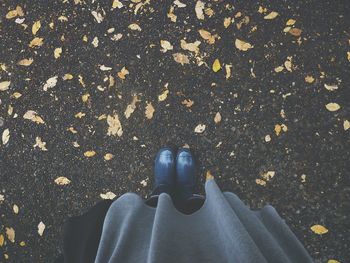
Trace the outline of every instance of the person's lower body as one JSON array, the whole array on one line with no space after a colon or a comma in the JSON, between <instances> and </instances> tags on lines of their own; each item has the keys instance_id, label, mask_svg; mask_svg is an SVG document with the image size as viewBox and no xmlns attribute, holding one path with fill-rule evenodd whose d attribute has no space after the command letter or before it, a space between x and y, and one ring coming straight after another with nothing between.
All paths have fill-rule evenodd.
<instances>
[{"instance_id":1,"label":"person's lower body","mask_svg":"<svg viewBox=\"0 0 350 263\"><path fill-rule=\"evenodd\" d=\"M186 148L179 149L175 157L174 151L170 148L162 148L157 154L155 161L154 171L155 179L155 185L150 197L145 203L150 206L156 207L158 202L158 198L161 193L166 193L170 195L176 208L181 212L186 214L190 214L198 210L203 205L205 198L201 195L195 194L196 166L192 153Z\"/></svg>"}]
</instances>

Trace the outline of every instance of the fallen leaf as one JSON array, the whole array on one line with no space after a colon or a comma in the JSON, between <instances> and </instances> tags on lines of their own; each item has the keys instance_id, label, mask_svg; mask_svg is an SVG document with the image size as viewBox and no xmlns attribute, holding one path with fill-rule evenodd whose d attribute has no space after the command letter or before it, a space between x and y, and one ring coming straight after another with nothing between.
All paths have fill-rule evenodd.
<instances>
[{"instance_id":1,"label":"fallen leaf","mask_svg":"<svg viewBox=\"0 0 350 263\"><path fill-rule=\"evenodd\" d=\"M147 101L147 104L145 108L145 115L147 119L152 119L153 117L153 113L154 115L155 110L151 102L149 104Z\"/></svg>"},{"instance_id":2,"label":"fallen leaf","mask_svg":"<svg viewBox=\"0 0 350 263\"><path fill-rule=\"evenodd\" d=\"M225 78L228 79L231 77L231 71L232 65L230 64L226 64L225 66L226 74Z\"/></svg>"},{"instance_id":3,"label":"fallen leaf","mask_svg":"<svg viewBox=\"0 0 350 263\"><path fill-rule=\"evenodd\" d=\"M11 19L18 16L24 16L24 13L21 7L20 6L16 6L16 9L10 11L6 14L6 18L9 19Z\"/></svg>"},{"instance_id":4,"label":"fallen leaf","mask_svg":"<svg viewBox=\"0 0 350 263\"><path fill-rule=\"evenodd\" d=\"M30 66L33 62L34 60L31 58L27 59L23 59L17 62L18 65L25 66Z\"/></svg>"},{"instance_id":5,"label":"fallen leaf","mask_svg":"<svg viewBox=\"0 0 350 263\"><path fill-rule=\"evenodd\" d=\"M82 97L82 101L85 103L89 100L90 96L90 95L88 92L87 94L83 94Z\"/></svg>"},{"instance_id":6,"label":"fallen leaf","mask_svg":"<svg viewBox=\"0 0 350 263\"><path fill-rule=\"evenodd\" d=\"M187 55L180 53L176 53L172 55L174 56L173 57L176 62L181 64L183 66L185 64L189 64L189 60Z\"/></svg>"},{"instance_id":7,"label":"fallen leaf","mask_svg":"<svg viewBox=\"0 0 350 263\"><path fill-rule=\"evenodd\" d=\"M183 105L184 105L188 108L192 107L192 106L194 103L194 101L190 99L186 99L181 102L182 104Z\"/></svg>"},{"instance_id":8,"label":"fallen leaf","mask_svg":"<svg viewBox=\"0 0 350 263\"><path fill-rule=\"evenodd\" d=\"M350 121L346 120L344 120L343 125L343 127L345 131L349 129L350 129Z\"/></svg>"},{"instance_id":9,"label":"fallen leaf","mask_svg":"<svg viewBox=\"0 0 350 263\"><path fill-rule=\"evenodd\" d=\"M22 95L22 94L18 92L14 92L11 96L11 98L13 98L17 99L21 97Z\"/></svg>"},{"instance_id":10,"label":"fallen leaf","mask_svg":"<svg viewBox=\"0 0 350 263\"><path fill-rule=\"evenodd\" d=\"M18 244L22 247L24 247L26 245L25 241L22 241Z\"/></svg>"},{"instance_id":11,"label":"fallen leaf","mask_svg":"<svg viewBox=\"0 0 350 263\"><path fill-rule=\"evenodd\" d=\"M350 63L350 51L348 51L347 54L347 58Z\"/></svg>"},{"instance_id":12,"label":"fallen leaf","mask_svg":"<svg viewBox=\"0 0 350 263\"><path fill-rule=\"evenodd\" d=\"M204 11L207 16L212 17L214 14L214 10L211 8L206 8Z\"/></svg>"},{"instance_id":13,"label":"fallen leaf","mask_svg":"<svg viewBox=\"0 0 350 263\"><path fill-rule=\"evenodd\" d=\"M101 23L102 22L104 18L102 14L96 11L91 11L91 13L95 19L97 23Z\"/></svg>"},{"instance_id":14,"label":"fallen leaf","mask_svg":"<svg viewBox=\"0 0 350 263\"><path fill-rule=\"evenodd\" d=\"M111 136L114 135L112 136L118 135L116 136L121 137L123 133L121 122L119 120L119 116L116 114L113 115L115 116L108 115L107 118L107 124L109 125L107 133L107 135Z\"/></svg>"},{"instance_id":15,"label":"fallen leaf","mask_svg":"<svg viewBox=\"0 0 350 263\"><path fill-rule=\"evenodd\" d=\"M69 80L73 79L73 75L69 73L67 73L63 76L63 80Z\"/></svg>"},{"instance_id":16,"label":"fallen leaf","mask_svg":"<svg viewBox=\"0 0 350 263\"><path fill-rule=\"evenodd\" d=\"M311 228L311 230L315 233L320 235L324 234L328 232L328 229L325 227L321 225L313 225Z\"/></svg>"},{"instance_id":17,"label":"fallen leaf","mask_svg":"<svg viewBox=\"0 0 350 263\"><path fill-rule=\"evenodd\" d=\"M340 263L340 262L334 259L330 259L326 262L329 263Z\"/></svg>"},{"instance_id":18,"label":"fallen leaf","mask_svg":"<svg viewBox=\"0 0 350 263\"><path fill-rule=\"evenodd\" d=\"M293 68L292 61L292 57L288 56L286 61L284 63L285 68L290 72L292 72L292 66Z\"/></svg>"},{"instance_id":19,"label":"fallen leaf","mask_svg":"<svg viewBox=\"0 0 350 263\"><path fill-rule=\"evenodd\" d=\"M199 124L195 127L194 132L197 133L203 133L205 131L206 125L204 124Z\"/></svg>"},{"instance_id":20,"label":"fallen leaf","mask_svg":"<svg viewBox=\"0 0 350 263\"><path fill-rule=\"evenodd\" d=\"M76 117L74 118L79 118L80 119L85 116L86 116L86 114L81 112L76 113L74 116Z\"/></svg>"},{"instance_id":21,"label":"fallen leaf","mask_svg":"<svg viewBox=\"0 0 350 263\"><path fill-rule=\"evenodd\" d=\"M330 103L326 104L326 109L332 112L336 111L340 109L340 105L336 103Z\"/></svg>"},{"instance_id":22,"label":"fallen leaf","mask_svg":"<svg viewBox=\"0 0 350 263\"><path fill-rule=\"evenodd\" d=\"M173 46L169 41L165 40L160 40L160 44L162 48L161 51L162 52L164 53L168 51L169 50L173 50Z\"/></svg>"},{"instance_id":23,"label":"fallen leaf","mask_svg":"<svg viewBox=\"0 0 350 263\"><path fill-rule=\"evenodd\" d=\"M132 30L134 30L141 31L141 29L139 25L135 23L133 23L129 25L128 28Z\"/></svg>"},{"instance_id":24,"label":"fallen leaf","mask_svg":"<svg viewBox=\"0 0 350 263\"><path fill-rule=\"evenodd\" d=\"M213 65L212 64L212 69L214 72L218 72L221 68L221 65L219 59L215 59Z\"/></svg>"},{"instance_id":25,"label":"fallen leaf","mask_svg":"<svg viewBox=\"0 0 350 263\"><path fill-rule=\"evenodd\" d=\"M36 35L36 34L40 28L41 27L41 23L39 19L38 21L34 22L34 24L32 26L32 34L35 35Z\"/></svg>"},{"instance_id":26,"label":"fallen leaf","mask_svg":"<svg viewBox=\"0 0 350 263\"><path fill-rule=\"evenodd\" d=\"M96 48L97 48L99 44L99 39L96 37L94 37L92 42L90 43Z\"/></svg>"},{"instance_id":27,"label":"fallen leaf","mask_svg":"<svg viewBox=\"0 0 350 263\"><path fill-rule=\"evenodd\" d=\"M46 227L44 223L41 221L38 225L38 233L41 237L43 235L45 228Z\"/></svg>"},{"instance_id":28,"label":"fallen leaf","mask_svg":"<svg viewBox=\"0 0 350 263\"><path fill-rule=\"evenodd\" d=\"M4 145L8 143L10 137L10 133L9 129L5 129L2 134L2 141L3 145Z\"/></svg>"},{"instance_id":29,"label":"fallen leaf","mask_svg":"<svg viewBox=\"0 0 350 263\"><path fill-rule=\"evenodd\" d=\"M283 66L279 66L277 67L273 70L277 73L278 73L284 70L284 67Z\"/></svg>"},{"instance_id":30,"label":"fallen leaf","mask_svg":"<svg viewBox=\"0 0 350 263\"><path fill-rule=\"evenodd\" d=\"M1 233L0 235L0 246L1 248L4 244L4 240L5 240L3 235Z\"/></svg>"},{"instance_id":31,"label":"fallen leaf","mask_svg":"<svg viewBox=\"0 0 350 263\"><path fill-rule=\"evenodd\" d=\"M45 123L41 117L34 111L32 110L28 110L23 116L24 119L27 119L37 123L38 124L43 124Z\"/></svg>"},{"instance_id":32,"label":"fallen leaf","mask_svg":"<svg viewBox=\"0 0 350 263\"><path fill-rule=\"evenodd\" d=\"M126 75L130 74L129 73L129 71L125 68L127 67L123 67L117 74L119 78L124 80Z\"/></svg>"},{"instance_id":33,"label":"fallen leaf","mask_svg":"<svg viewBox=\"0 0 350 263\"><path fill-rule=\"evenodd\" d=\"M265 142L270 142L271 140L271 136L270 135L266 135L264 139L265 139Z\"/></svg>"},{"instance_id":34,"label":"fallen leaf","mask_svg":"<svg viewBox=\"0 0 350 263\"><path fill-rule=\"evenodd\" d=\"M256 184L264 186L266 185L266 181L265 181L261 179L255 179Z\"/></svg>"},{"instance_id":35,"label":"fallen leaf","mask_svg":"<svg viewBox=\"0 0 350 263\"><path fill-rule=\"evenodd\" d=\"M206 43L213 44L214 44L217 37L218 39L218 36L216 35L212 35L210 32L203 29L201 29L197 31L199 32L199 33L202 38L208 42Z\"/></svg>"},{"instance_id":36,"label":"fallen leaf","mask_svg":"<svg viewBox=\"0 0 350 263\"><path fill-rule=\"evenodd\" d=\"M92 157L96 155L96 152L94 150L91 150L84 152L84 156L87 157Z\"/></svg>"},{"instance_id":37,"label":"fallen leaf","mask_svg":"<svg viewBox=\"0 0 350 263\"><path fill-rule=\"evenodd\" d=\"M264 173L263 173L260 175L266 182L271 180L275 175L275 171L268 171Z\"/></svg>"},{"instance_id":38,"label":"fallen leaf","mask_svg":"<svg viewBox=\"0 0 350 263\"><path fill-rule=\"evenodd\" d=\"M196 15L198 19L203 20L204 20L204 15L203 11L205 7L204 3L199 0L199 1L196 2L195 9Z\"/></svg>"},{"instance_id":39,"label":"fallen leaf","mask_svg":"<svg viewBox=\"0 0 350 263\"><path fill-rule=\"evenodd\" d=\"M239 39L237 39L236 38L235 43L236 48L242 51L246 51L254 47L249 43Z\"/></svg>"},{"instance_id":40,"label":"fallen leaf","mask_svg":"<svg viewBox=\"0 0 350 263\"><path fill-rule=\"evenodd\" d=\"M54 56L57 60L61 55L62 51L62 48L55 48L54 52Z\"/></svg>"},{"instance_id":41,"label":"fallen leaf","mask_svg":"<svg viewBox=\"0 0 350 263\"><path fill-rule=\"evenodd\" d=\"M112 200L117 196L112 192L108 192L104 194L101 193L100 196L102 199L107 199Z\"/></svg>"},{"instance_id":42,"label":"fallen leaf","mask_svg":"<svg viewBox=\"0 0 350 263\"><path fill-rule=\"evenodd\" d=\"M128 105L127 106L126 111L125 109L124 115L126 118L127 120L135 110L136 108L136 103L140 101L137 96L138 95L133 95L133 97L131 103Z\"/></svg>"},{"instance_id":43,"label":"fallen leaf","mask_svg":"<svg viewBox=\"0 0 350 263\"><path fill-rule=\"evenodd\" d=\"M294 36L299 37L301 35L302 31L301 29L297 28L292 28L287 32Z\"/></svg>"},{"instance_id":44,"label":"fallen leaf","mask_svg":"<svg viewBox=\"0 0 350 263\"><path fill-rule=\"evenodd\" d=\"M68 18L65 16L62 15L58 17L58 20L61 22L68 21Z\"/></svg>"},{"instance_id":45,"label":"fallen leaf","mask_svg":"<svg viewBox=\"0 0 350 263\"><path fill-rule=\"evenodd\" d=\"M173 13L174 11L174 7L172 6L171 5L168 14L167 12L167 17L173 22L175 23L177 20L177 16Z\"/></svg>"},{"instance_id":46,"label":"fallen leaf","mask_svg":"<svg viewBox=\"0 0 350 263\"><path fill-rule=\"evenodd\" d=\"M206 173L206 181L213 179L214 179L214 177L210 171L209 169Z\"/></svg>"},{"instance_id":47,"label":"fallen leaf","mask_svg":"<svg viewBox=\"0 0 350 263\"><path fill-rule=\"evenodd\" d=\"M330 85L324 84L324 86L327 90L332 91L339 89L338 88L338 86L336 85Z\"/></svg>"},{"instance_id":48,"label":"fallen leaf","mask_svg":"<svg viewBox=\"0 0 350 263\"><path fill-rule=\"evenodd\" d=\"M1 82L0 83L0 91L4 91L8 90L11 83L11 81L3 81Z\"/></svg>"},{"instance_id":49,"label":"fallen leaf","mask_svg":"<svg viewBox=\"0 0 350 263\"><path fill-rule=\"evenodd\" d=\"M46 142L43 142L41 138L40 137L36 137L36 142L33 147L35 148L37 147L41 149L43 151L47 151L46 144Z\"/></svg>"},{"instance_id":50,"label":"fallen leaf","mask_svg":"<svg viewBox=\"0 0 350 263\"><path fill-rule=\"evenodd\" d=\"M46 91L50 88L52 88L56 86L58 78L58 76L54 76L54 77L49 78L46 82L43 87L43 90Z\"/></svg>"},{"instance_id":51,"label":"fallen leaf","mask_svg":"<svg viewBox=\"0 0 350 263\"><path fill-rule=\"evenodd\" d=\"M67 177L61 176L59 177L58 177L53 181L58 185L67 185L71 183L71 182Z\"/></svg>"},{"instance_id":52,"label":"fallen leaf","mask_svg":"<svg viewBox=\"0 0 350 263\"><path fill-rule=\"evenodd\" d=\"M220 112L217 112L214 118L214 121L217 125L217 123L221 122L222 118Z\"/></svg>"},{"instance_id":53,"label":"fallen leaf","mask_svg":"<svg viewBox=\"0 0 350 263\"><path fill-rule=\"evenodd\" d=\"M305 82L309 83L313 83L315 80L313 76L307 75L305 78Z\"/></svg>"},{"instance_id":54,"label":"fallen leaf","mask_svg":"<svg viewBox=\"0 0 350 263\"><path fill-rule=\"evenodd\" d=\"M183 3L178 0L176 0L173 2L177 7L182 8L186 7L186 4Z\"/></svg>"},{"instance_id":55,"label":"fallen leaf","mask_svg":"<svg viewBox=\"0 0 350 263\"><path fill-rule=\"evenodd\" d=\"M279 15L278 12L273 11L271 12L265 16L264 15L264 19L269 20L271 20L275 18Z\"/></svg>"},{"instance_id":56,"label":"fallen leaf","mask_svg":"<svg viewBox=\"0 0 350 263\"><path fill-rule=\"evenodd\" d=\"M113 0L112 7L113 8L119 8L119 9L123 7L123 4L118 0Z\"/></svg>"},{"instance_id":57,"label":"fallen leaf","mask_svg":"<svg viewBox=\"0 0 350 263\"><path fill-rule=\"evenodd\" d=\"M196 41L192 43L188 43L184 40L181 40L180 43L182 49L190 51L196 53L196 54L199 53L199 46L201 43L200 41Z\"/></svg>"},{"instance_id":58,"label":"fallen leaf","mask_svg":"<svg viewBox=\"0 0 350 263\"><path fill-rule=\"evenodd\" d=\"M43 38L37 37L36 37L30 42L29 47L31 48L35 47L39 47L43 45Z\"/></svg>"},{"instance_id":59,"label":"fallen leaf","mask_svg":"<svg viewBox=\"0 0 350 263\"><path fill-rule=\"evenodd\" d=\"M109 153L108 153L104 155L104 159L107 161L111 160L114 156L113 154Z\"/></svg>"},{"instance_id":60,"label":"fallen leaf","mask_svg":"<svg viewBox=\"0 0 350 263\"><path fill-rule=\"evenodd\" d=\"M287 26L291 26L295 24L296 22L297 21L293 19L289 19L286 23Z\"/></svg>"},{"instance_id":61,"label":"fallen leaf","mask_svg":"<svg viewBox=\"0 0 350 263\"><path fill-rule=\"evenodd\" d=\"M15 242L15 230L11 227L7 227L5 228L6 230L6 234L9 241L13 243Z\"/></svg>"},{"instance_id":62,"label":"fallen leaf","mask_svg":"<svg viewBox=\"0 0 350 263\"><path fill-rule=\"evenodd\" d=\"M276 124L274 130L276 135L279 136L280 133L282 129L282 126L278 124Z\"/></svg>"},{"instance_id":63,"label":"fallen leaf","mask_svg":"<svg viewBox=\"0 0 350 263\"><path fill-rule=\"evenodd\" d=\"M230 17L226 17L228 18L224 18L224 23L223 23L225 28L229 27L232 21L232 18Z\"/></svg>"}]
</instances>

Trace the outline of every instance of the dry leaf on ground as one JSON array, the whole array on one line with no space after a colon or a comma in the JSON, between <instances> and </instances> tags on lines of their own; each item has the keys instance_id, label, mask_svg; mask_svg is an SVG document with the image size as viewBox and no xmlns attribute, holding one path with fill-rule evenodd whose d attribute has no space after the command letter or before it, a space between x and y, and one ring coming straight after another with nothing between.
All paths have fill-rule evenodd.
<instances>
[{"instance_id":1,"label":"dry leaf on ground","mask_svg":"<svg viewBox=\"0 0 350 263\"><path fill-rule=\"evenodd\" d=\"M9 241L13 243L15 242L15 230L11 227L7 227L5 228L6 230L6 234Z\"/></svg>"},{"instance_id":2,"label":"dry leaf on ground","mask_svg":"<svg viewBox=\"0 0 350 263\"><path fill-rule=\"evenodd\" d=\"M43 124L45 123L41 117L34 111L32 110L28 110L23 116L24 119L27 119L37 123L38 124Z\"/></svg>"},{"instance_id":3,"label":"dry leaf on ground","mask_svg":"<svg viewBox=\"0 0 350 263\"><path fill-rule=\"evenodd\" d=\"M43 90L46 91L50 88L52 88L56 86L58 78L58 76L54 76L54 77L49 78L46 82L43 87Z\"/></svg>"},{"instance_id":4,"label":"dry leaf on ground","mask_svg":"<svg viewBox=\"0 0 350 263\"><path fill-rule=\"evenodd\" d=\"M173 46L169 41L165 40L160 40L160 44L162 48L161 51L162 52L164 53L170 50L173 50Z\"/></svg>"},{"instance_id":5,"label":"dry leaf on ground","mask_svg":"<svg viewBox=\"0 0 350 263\"><path fill-rule=\"evenodd\" d=\"M278 12L273 11L271 12L265 16L264 15L264 19L269 20L276 18L279 14L278 13Z\"/></svg>"},{"instance_id":6,"label":"dry leaf on ground","mask_svg":"<svg viewBox=\"0 0 350 263\"><path fill-rule=\"evenodd\" d=\"M124 115L126 118L127 120L135 110L136 108L136 103L142 101L138 99L137 95L134 95L130 104L128 105L127 106L126 111L125 109Z\"/></svg>"},{"instance_id":7,"label":"dry leaf on ground","mask_svg":"<svg viewBox=\"0 0 350 263\"><path fill-rule=\"evenodd\" d=\"M71 183L71 181L66 177L62 176L57 178L53 181L58 185L67 185Z\"/></svg>"},{"instance_id":8,"label":"dry leaf on ground","mask_svg":"<svg viewBox=\"0 0 350 263\"><path fill-rule=\"evenodd\" d=\"M38 225L38 234L41 236L43 236L44 231L46 227L44 223L41 221Z\"/></svg>"},{"instance_id":9,"label":"dry leaf on ground","mask_svg":"<svg viewBox=\"0 0 350 263\"><path fill-rule=\"evenodd\" d=\"M220 112L217 112L214 118L214 121L217 125L217 123L221 122L222 118Z\"/></svg>"},{"instance_id":10,"label":"dry leaf on ground","mask_svg":"<svg viewBox=\"0 0 350 263\"><path fill-rule=\"evenodd\" d=\"M329 104L325 104L327 105L325 106L327 110L332 112L336 111L340 109L340 105L336 103L327 103Z\"/></svg>"},{"instance_id":11,"label":"dry leaf on ground","mask_svg":"<svg viewBox=\"0 0 350 263\"><path fill-rule=\"evenodd\" d=\"M212 35L209 31L202 29L201 29L197 31L199 32L199 33L202 38L208 42L206 43L213 44L214 44L216 39L217 37L218 39L218 35Z\"/></svg>"},{"instance_id":12,"label":"dry leaf on ground","mask_svg":"<svg viewBox=\"0 0 350 263\"><path fill-rule=\"evenodd\" d=\"M101 193L100 196L102 199L106 199L113 200L116 196L114 193L109 191L110 192L108 192L104 194Z\"/></svg>"},{"instance_id":13,"label":"dry leaf on ground","mask_svg":"<svg viewBox=\"0 0 350 263\"><path fill-rule=\"evenodd\" d=\"M236 48L242 51L246 51L254 47L249 43L239 39L237 39L236 38L235 43Z\"/></svg>"},{"instance_id":14,"label":"dry leaf on ground","mask_svg":"<svg viewBox=\"0 0 350 263\"><path fill-rule=\"evenodd\" d=\"M94 150L91 150L84 152L84 156L87 157L92 157L96 155L96 152Z\"/></svg>"},{"instance_id":15,"label":"dry leaf on ground","mask_svg":"<svg viewBox=\"0 0 350 263\"><path fill-rule=\"evenodd\" d=\"M104 159L107 161L111 160L114 156L113 154L109 153L108 153L104 155Z\"/></svg>"},{"instance_id":16,"label":"dry leaf on ground","mask_svg":"<svg viewBox=\"0 0 350 263\"><path fill-rule=\"evenodd\" d=\"M5 129L2 134L2 143L3 145L7 144L10 138L10 133L9 129Z\"/></svg>"},{"instance_id":17,"label":"dry leaf on ground","mask_svg":"<svg viewBox=\"0 0 350 263\"><path fill-rule=\"evenodd\" d=\"M34 22L34 24L32 26L32 34L35 35L36 35L36 34L39 30L41 26L41 23L39 19L38 21Z\"/></svg>"},{"instance_id":18,"label":"dry leaf on ground","mask_svg":"<svg viewBox=\"0 0 350 263\"><path fill-rule=\"evenodd\" d=\"M194 132L197 133L203 133L205 131L206 125L204 124L199 124L195 127Z\"/></svg>"},{"instance_id":19,"label":"dry leaf on ground","mask_svg":"<svg viewBox=\"0 0 350 263\"><path fill-rule=\"evenodd\" d=\"M178 63L182 65L187 64L189 64L189 60L187 55L180 53L174 53L173 56L174 60Z\"/></svg>"},{"instance_id":20,"label":"dry leaf on ground","mask_svg":"<svg viewBox=\"0 0 350 263\"><path fill-rule=\"evenodd\" d=\"M328 231L329 230L325 227L321 225L317 224L318 225L313 225L311 228L312 231L316 234L323 235L321 234L326 234Z\"/></svg>"},{"instance_id":21,"label":"dry leaf on ground","mask_svg":"<svg viewBox=\"0 0 350 263\"><path fill-rule=\"evenodd\" d=\"M11 81L3 81L1 82L0 83L0 91L4 91L8 90L11 83Z\"/></svg>"},{"instance_id":22,"label":"dry leaf on ground","mask_svg":"<svg viewBox=\"0 0 350 263\"><path fill-rule=\"evenodd\" d=\"M213 65L212 64L212 69L214 72L218 72L221 68L221 65L219 59L215 59Z\"/></svg>"},{"instance_id":23,"label":"dry leaf on ground","mask_svg":"<svg viewBox=\"0 0 350 263\"><path fill-rule=\"evenodd\" d=\"M145 115L147 119L152 119L153 117L153 113L154 115L155 110L151 102L148 103L147 101L147 104L145 108Z\"/></svg>"},{"instance_id":24,"label":"dry leaf on ground","mask_svg":"<svg viewBox=\"0 0 350 263\"><path fill-rule=\"evenodd\" d=\"M198 0L196 3L195 8L195 12L198 19L203 20L204 20L204 15L203 10L204 12L205 5L202 1Z\"/></svg>"},{"instance_id":25,"label":"dry leaf on ground","mask_svg":"<svg viewBox=\"0 0 350 263\"><path fill-rule=\"evenodd\" d=\"M112 136L118 136L118 137L122 136L123 132L121 122L120 122L118 114L114 114L114 116L108 115L107 118L107 122L108 126L107 135Z\"/></svg>"},{"instance_id":26,"label":"dry leaf on ground","mask_svg":"<svg viewBox=\"0 0 350 263\"><path fill-rule=\"evenodd\" d=\"M23 59L17 62L17 65L26 66L30 66L33 62L34 60L31 58L27 59Z\"/></svg>"},{"instance_id":27,"label":"dry leaf on ground","mask_svg":"<svg viewBox=\"0 0 350 263\"><path fill-rule=\"evenodd\" d=\"M47 151L46 144L46 142L43 142L41 138L40 137L36 137L36 142L33 147L35 148L37 147L41 149L43 151Z\"/></svg>"}]
</instances>

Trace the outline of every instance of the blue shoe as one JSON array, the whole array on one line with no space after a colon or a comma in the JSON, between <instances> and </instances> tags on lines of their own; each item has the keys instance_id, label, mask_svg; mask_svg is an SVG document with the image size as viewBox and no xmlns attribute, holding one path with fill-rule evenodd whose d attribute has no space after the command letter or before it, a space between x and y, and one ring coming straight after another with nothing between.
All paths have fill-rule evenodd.
<instances>
[{"instance_id":1,"label":"blue shoe","mask_svg":"<svg viewBox=\"0 0 350 263\"><path fill-rule=\"evenodd\" d=\"M155 184L154 188L153 195L158 195L164 192L170 194L172 193L175 186L175 158L173 150L167 147L159 150L156 156L155 161L154 176L155 174Z\"/></svg>"},{"instance_id":2,"label":"blue shoe","mask_svg":"<svg viewBox=\"0 0 350 263\"><path fill-rule=\"evenodd\" d=\"M195 184L196 166L194 158L192 154L189 149L185 148L181 148L178 152L177 154L176 161L176 180L177 178L176 186L179 193L182 199L187 199L194 195L195 189Z\"/></svg>"}]
</instances>

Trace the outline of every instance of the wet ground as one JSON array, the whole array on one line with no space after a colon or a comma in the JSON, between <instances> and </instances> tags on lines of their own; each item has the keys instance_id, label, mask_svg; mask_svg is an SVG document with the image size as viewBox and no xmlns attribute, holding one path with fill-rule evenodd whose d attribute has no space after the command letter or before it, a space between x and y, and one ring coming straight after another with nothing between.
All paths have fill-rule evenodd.
<instances>
[{"instance_id":1,"label":"wet ground","mask_svg":"<svg viewBox=\"0 0 350 263\"><path fill-rule=\"evenodd\" d=\"M214 176L222 189L236 192L251 208L258 208L268 203L273 204L317 262L350 262L349 206L350 190L349 178L350 106L350 4L346 1L173 1L97 1L69 0L49 2L26 0L18 2L9 0L0 2L0 134L2 138L0 149L0 262L50 262L61 251L61 233L63 222L68 216L81 214L99 200L132 191L146 197L152 187L152 162L158 149L167 144L175 146L190 145L200 163L199 191L203 192L203 183L208 172Z\"/></svg>"}]
</instances>

